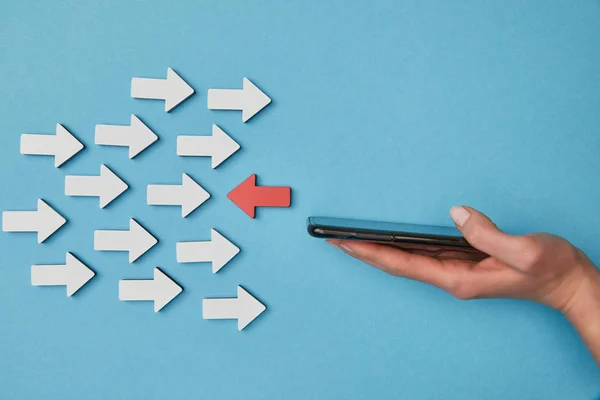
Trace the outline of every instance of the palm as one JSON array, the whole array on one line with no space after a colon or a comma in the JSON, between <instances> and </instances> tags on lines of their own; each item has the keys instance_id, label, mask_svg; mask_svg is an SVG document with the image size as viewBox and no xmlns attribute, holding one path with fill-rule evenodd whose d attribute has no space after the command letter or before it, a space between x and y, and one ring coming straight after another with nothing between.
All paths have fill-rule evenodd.
<instances>
[{"instance_id":1,"label":"palm","mask_svg":"<svg viewBox=\"0 0 600 400\"><path fill-rule=\"evenodd\" d=\"M528 235L542 249L532 262L530 261L526 272L518 266L512 266L496 257L488 256L483 258L480 254L457 251L451 251L432 248L428 249L398 249L403 253L411 254L412 262L418 265L425 262L431 267L446 271L446 275L453 276L454 283L450 285L451 292L461 298L485 298L500 297L524 299L552 303L552 294L559 288L559 284L567 274L573 273L572 267L576 262L577 253L569 250L574 248L568 242L561 238L552 235L542 234Z\"/></svg>"}]
</instances>

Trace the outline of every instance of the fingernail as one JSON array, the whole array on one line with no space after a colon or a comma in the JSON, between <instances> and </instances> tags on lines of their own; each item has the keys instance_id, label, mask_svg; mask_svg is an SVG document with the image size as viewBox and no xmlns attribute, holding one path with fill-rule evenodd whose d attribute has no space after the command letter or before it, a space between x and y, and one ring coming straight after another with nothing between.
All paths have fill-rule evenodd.
<instances>
[{"instance_id":1,"label":"fingernail","mask_svg":"<svg viewBox=\"0 0 600 400\"><path fill-rule=\"evenodd\" d=\"M328 240L325 241L332 246L342 250L346 252L347 253L354 253L354 251L348 246L338 241Z\"/></svg>"},{"instance_id":2,"label":"fingernail","mask_svg":"<svg viewBox=\"0 0 600 400\"><path fill-rule=\"evenodd\" d=\"M463 227L463 226L467 221L470 217L470 213L465 207L459 206L455 206L450 209L450 215L452 219L459 227Z\"/></svg>"},{"instance_id":3,"label":"fingernail","mask_svg":"<svg viewBox=\"0 0 600 400\"><path fill-rule=\"evenodd\" d=\"M353 250L348 246L344 244L339 244L339 248L340 248L347 253L354 253L354 250Z\"/></svg>"}]
</instances>

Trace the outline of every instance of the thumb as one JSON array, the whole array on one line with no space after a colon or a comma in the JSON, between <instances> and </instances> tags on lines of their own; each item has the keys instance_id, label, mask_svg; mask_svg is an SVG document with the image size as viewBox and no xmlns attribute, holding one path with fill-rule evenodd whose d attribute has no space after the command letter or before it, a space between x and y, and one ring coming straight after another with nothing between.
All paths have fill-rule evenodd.
<instances>
[{"instance_id":1,"label":"thumb","mask_svg":"<svg viewBox=\"0 0 600 400\"><path fill-rule=\"evenodd\" d=\"M530 242L526 237L509 235L503 232L486 216L473 208L461 206L453 206L450 211L450 215L458 228L463 234L465 238L473 247L518 269L520 268L525 256L528 252Z\"/></svg>"}]
</instances>

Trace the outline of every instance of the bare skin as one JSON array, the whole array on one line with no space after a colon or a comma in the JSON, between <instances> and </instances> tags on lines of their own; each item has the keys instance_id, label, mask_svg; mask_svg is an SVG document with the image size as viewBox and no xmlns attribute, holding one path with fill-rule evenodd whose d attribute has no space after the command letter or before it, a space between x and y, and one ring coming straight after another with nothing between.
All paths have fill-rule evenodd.
<instances>
[{"instance_id":1,"label":"bare skin","mask_svg":"<svg viewBox=\"0 0 600 400\"><path fill-rule=\"evenodd\" d=\"M390 274L431 284L444 290L461 299L490 298L508 298L528 300L544 304L563 313L576 329L600 366L600 272L583 252L564 239L550 234L538 233L521 236L513 236L500 231L487 216L469 207L458 206L451 209L450 214L458 228L473 247L489 255L485 258L454 251L423 251L415 249L400 249L376 243L332 240L327 242L348 254Z\"/></svg>"}]
</instances>

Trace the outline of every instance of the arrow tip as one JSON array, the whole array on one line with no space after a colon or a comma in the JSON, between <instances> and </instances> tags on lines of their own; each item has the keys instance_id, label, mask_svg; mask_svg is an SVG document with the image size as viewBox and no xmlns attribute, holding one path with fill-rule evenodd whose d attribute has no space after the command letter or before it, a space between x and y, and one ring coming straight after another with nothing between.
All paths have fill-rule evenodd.
<instances>
[{"instance_id":1,"label":"arrow tip","mask_svg":"<svg viewBox=\"0 0 600 400\"><path fill-rule=\"evenodd\" d=\"M167 76L167 92L165 100L165 111L168 112L181 103L189 97L195 92L193 88L186 82L172 69L168 67Z\"/></svg>"},{"instance_id":2,"label":"arrow tip","mask_svg":"<svg viewBox=\"0 0 600 400\"><path fill-rule=\"evenodd\" d=\"M129 158L132 159L133 158L148 147L157 140L158 140L158 136L146 125L136 116L132 114L131 117L131 141L129 147Z\"/></svg>"},{"instance_id":3,"label":"arrow tip","mask_svg":"<svg viewBox=\"0 0 600 400\"><path fill-rule=\"evenodd\" d=\"M52 208L45 202L41 199L38 199L38 219L39 223L38 228L38 243L42 243L50 236L66 223L66 219Z\"/></svg>"},{"instance_id":4,"label":"arrow tip","mask_svg":"<svg viewBox=\"0 0 600 400\"><path fill-rule=\"evenodd\" d=\"M84 148L84 145L63 126L61 124L57 124L56 129L56 137L57 143L55 157L55 167L58 168L59 167L79 152Z\"/></svg>"},{"instance_id":5,"label":"arrow tip","mask_svg":"<svg viewBox=\"0 0 600 400\"><path fill-rule=\"evenodd\" d=\"M250 323L266 310L266 306L264 305L249 293L245 289L238 285L238 305L239 303L238 331L240 331L246 327Z\"/></svg>"},{"instance_id":6,"label":"arrow tip","mask_svg":"<svg viewBox=\"0 0 600 400\"><path fill-rule=\"evenodd\" d=\"M253 191L256 186L256 173L250 176L235 188L226 196L243 211L252 218L255 218L255 207L253 197Z\"/></svg>"},{"instance_id":7,"label":"arrow tip","mask_svg":"<svg viewBox=\"0 0 600 400\"><path fill-rule=\"evenodd\" d=\"M217 273L221 269L233 258L240 252L240 249L231 242L217 231L215 229L211 229L211 242L212 242L214 258L212 262L212 272Z\"/></svg>"},{"instance_id":8,"label":"arrow tip","mask_svg":"<svg viewBox=\"0 0 600 400\"><path fill-rule=\"evenodd\" d=\"M182 184L184 193L182 201L182 217L184 218L201 205L212 196L201 186L196 182L187 174L183 173L182 178Z\"/></svg>"},{"instance_id":9,"label":"arrow tip","mask_svg":"<svg viewBox=\"0 0 600 400\"><path fill-rule=\"evenodd\" d=\"M212 129L212 135L214 143L214 153L212 156L212 168L215 169L223 162L240 149L240 145L219 127L215 124L213 124Z\"/></svg>"},{"instance_id":10,"label":"arrow tip","mask_svg":"<svg viewBox=\"0 0 600 400\"><path fill-rule=\"evenodd\" d=\"M159 241L138 223L134 219L130 219L130 242L129 259L129 263L132 263L145 253Z\"/></svg>"},{"instance_id":11,"label":"arrow tip","mask_svg":"<svg viewBox=\"0 0 600 400\"><path fill-rule=\"evenodd\" d=\"M244 103L244 107L242 111L242 118L243 122L246 122L270 103L271 99L247 78L244 78L243 81Z\"/></svg>"},{"instance_id":12,"label":"arrow tip","mask_svg":"<svg viewBox=\"0 0 600 400\"><path fill-rule=\"evenodd\" d=\"M66 266L68 273L68 280L66 285L67 295L70 297L95 276L95 272L90 269L73 255L71 253L67 253L66 258Z\"/></svg>"},{"instance_id":13,"label":"arrow tip","mask_svg":"<svg viewBox=\"0 0 600 400\"><path fill-rule=\"evenodd\" d=\"M157 312L159 311L181 293L184 290L175 282L168 276L158 268L154 268L154 273L155 296L154 303L154 311Z\"/></svg>"},{"instance_id":14,"label":"arrow tip","mask_svg":"<svg viewBox=\"0 0 600 400\"><path fill-rule=\"evenodd\" d=\"M100 173L102 184L102 190L100 196L100 208L103 208L128 189L128 185L104 164L102 164Z\"/></svg>"}]
</instances>

